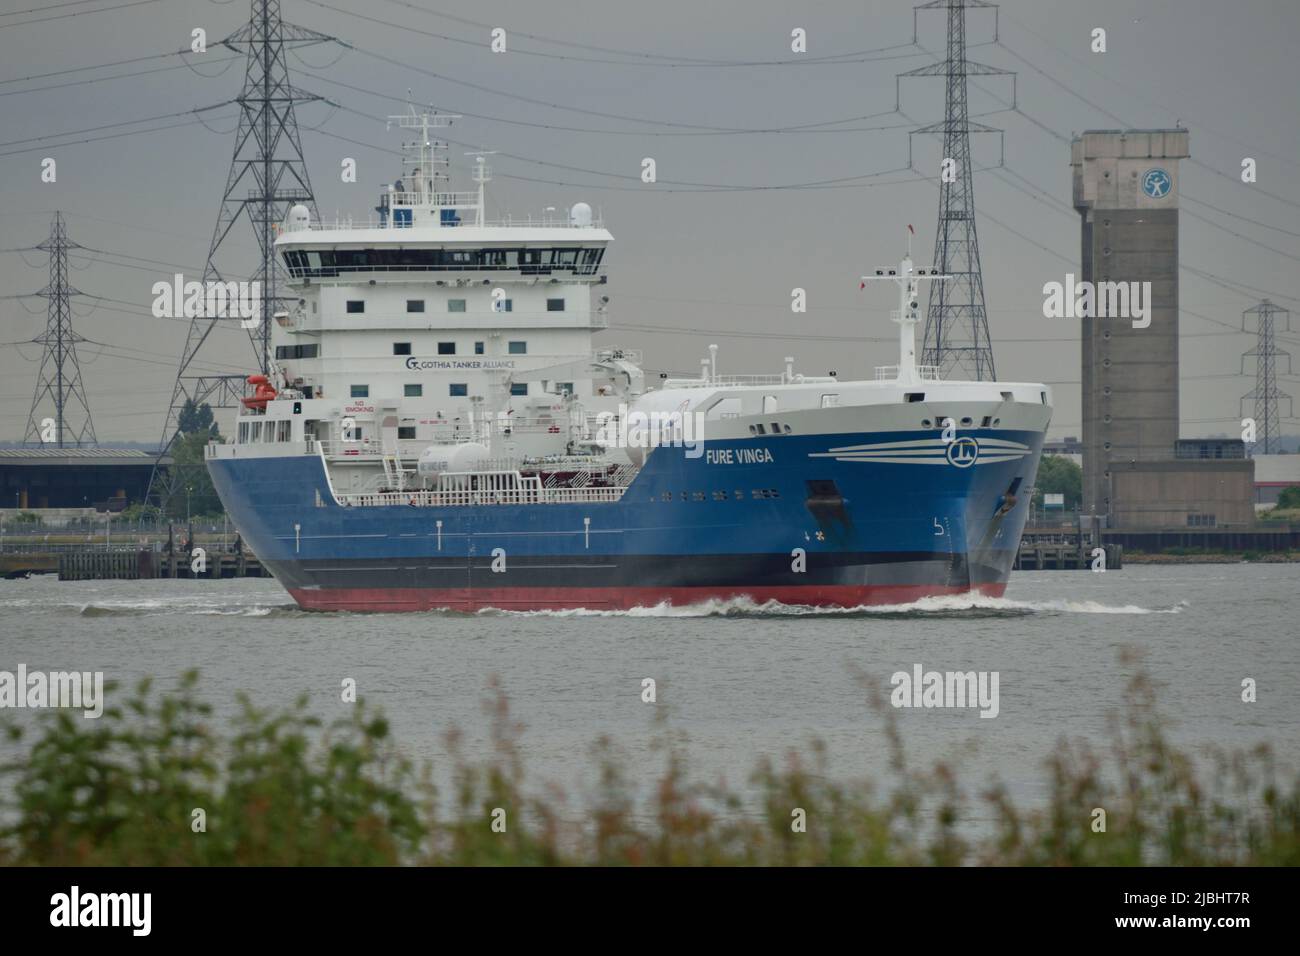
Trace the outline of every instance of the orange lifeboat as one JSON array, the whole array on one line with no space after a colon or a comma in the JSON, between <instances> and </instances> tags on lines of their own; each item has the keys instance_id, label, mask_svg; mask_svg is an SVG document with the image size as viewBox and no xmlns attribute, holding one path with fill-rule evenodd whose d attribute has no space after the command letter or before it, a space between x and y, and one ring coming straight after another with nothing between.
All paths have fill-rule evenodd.
<instances>
[{"instance_id":1,"label":"orange lifeboat","mask_svg":"<svg viewBox=\"0 0 1300 956\"><path fill-rule=\"evenodd\" d=\"M248 384L255 386L254 394L241 399L242 404L247 408L264 412L269 401L274 400L277 394L276 390L270 383L267 377L259 374L249 376L246 380Z\"/></svg>"}]
</instances>

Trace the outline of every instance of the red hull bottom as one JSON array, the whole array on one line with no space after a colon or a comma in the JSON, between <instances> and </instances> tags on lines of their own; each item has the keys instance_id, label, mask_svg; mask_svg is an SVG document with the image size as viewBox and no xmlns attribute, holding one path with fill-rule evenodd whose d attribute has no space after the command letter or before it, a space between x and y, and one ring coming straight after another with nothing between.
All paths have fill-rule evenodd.
<instances>
[{"instance_id":1,"label":"red hull bottom","mask_svg":"<svg viewBox=\"0 0 1300 956\"><path fill-rule=\"evenodd\" d=\"M707 602L746 599L760 605L772 602L786 605L834 608L908 604L927 597L970 594L1001 598L1007 586L1003 583L984 583L970 588L931 585L825 586L738 588L695 587L648 588L498 588L448 589L389 588L381 589L290 589L290 594L303 610L397 612L438 610L473 611L490 608L515 611L590 609L595 610L627 610L661 605L690 606Z\"/></svg>"}]
</instances>

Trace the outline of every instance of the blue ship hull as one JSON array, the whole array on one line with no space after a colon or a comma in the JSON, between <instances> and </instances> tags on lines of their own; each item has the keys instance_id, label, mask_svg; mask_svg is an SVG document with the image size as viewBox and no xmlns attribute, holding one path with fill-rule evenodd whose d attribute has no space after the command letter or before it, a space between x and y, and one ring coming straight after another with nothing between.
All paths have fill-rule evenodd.
<instances>
[{"instance_id":1,"label":"blue ship hull","mask_svg":"<svg viewBox=\"0 0 1300 956\"><path fill-rule=\"evenodd\" d=\"M255 447L240 446L237 457L211 457L207 463L217 490L242 537L303 608L329 610L624 608L739 598L816 606L904 603L926 596L974 591L1001 596L1018 550L1044 436L1034 432L975 430L963 437L963 455L946 454L933 432L779 436L707 443L707 454L691 459L678 448L657 448L619 501L426 507L404 505L344 506L335 499L320 455L246 457ZM892 442L925 447L890 458Z\"/></svg>"}]
</instances>

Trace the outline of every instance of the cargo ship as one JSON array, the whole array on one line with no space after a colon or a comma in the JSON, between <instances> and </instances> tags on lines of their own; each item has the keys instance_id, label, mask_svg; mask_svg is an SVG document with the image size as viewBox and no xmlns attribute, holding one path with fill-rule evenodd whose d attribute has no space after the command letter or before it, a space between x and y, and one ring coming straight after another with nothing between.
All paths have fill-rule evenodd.
<instances>
[{"instance_id":1,"label":"cargo ship","mask_svg":"<svg viewBox=\"0 0 1300 956\"><path fill-rule=\"evenodd\" d=\"M367 221L318 222L303 205L291 208L274 245L290 279L292 307L275 313L269 374L253 375L231 439L207 446L207 467L234 526L300 607L325 611L623 609L720 601L824 607L902 604L932 595L1003 594L1015 558L1051 412L1051 392L1045 384L942 380L938 369L916 364L919 289L948 278L914 269L910 256L861 280L896 285L899 362L862 381L801 373L790 358L772 375L723 375L714 345L698 371L647 381L639 351L600 343L610 324L605 257L613 238L591 206L580 202L556 215L486 220L487 154L473 155L473 190L451 191L445 145L434 138L450 117L413 111L393 119L409 132L401 178L386 186Z\"/></svg>"}]
</instances>

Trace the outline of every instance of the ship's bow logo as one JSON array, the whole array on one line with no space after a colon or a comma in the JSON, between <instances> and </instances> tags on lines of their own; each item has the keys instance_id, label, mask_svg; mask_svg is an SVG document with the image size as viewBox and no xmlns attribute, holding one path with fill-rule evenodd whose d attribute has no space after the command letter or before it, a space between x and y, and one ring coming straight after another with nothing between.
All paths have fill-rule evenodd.
<instances>
[{"instance_id":1,"label":"ship's bow logo","mask_svg":"<svg viewBox=\"0 0 1300 956\"><path fill-rule=\"evenodd\" d=\"M969 437L961 437L953 440L947 447L946 456L948 462L956 467L965 468L975 464L979 456L979 445L976 439Z\"/></svg>"},{"instance_id":2,"label":"ship's bow logo","mask_svg":"<svg viewBox=\"0 0 1300 956\"><path fill-rule=\"evenodd\" d=\"M809 453L810 458L830 458L837 461L876 464L928 465L966 468L1020 460L1034 453L1027 444L1006 438L987 436L979 439L969 436L960 436L946 442L939 437L899 440L834 447L824 452Z\"/></svg>"}]
</instances>

